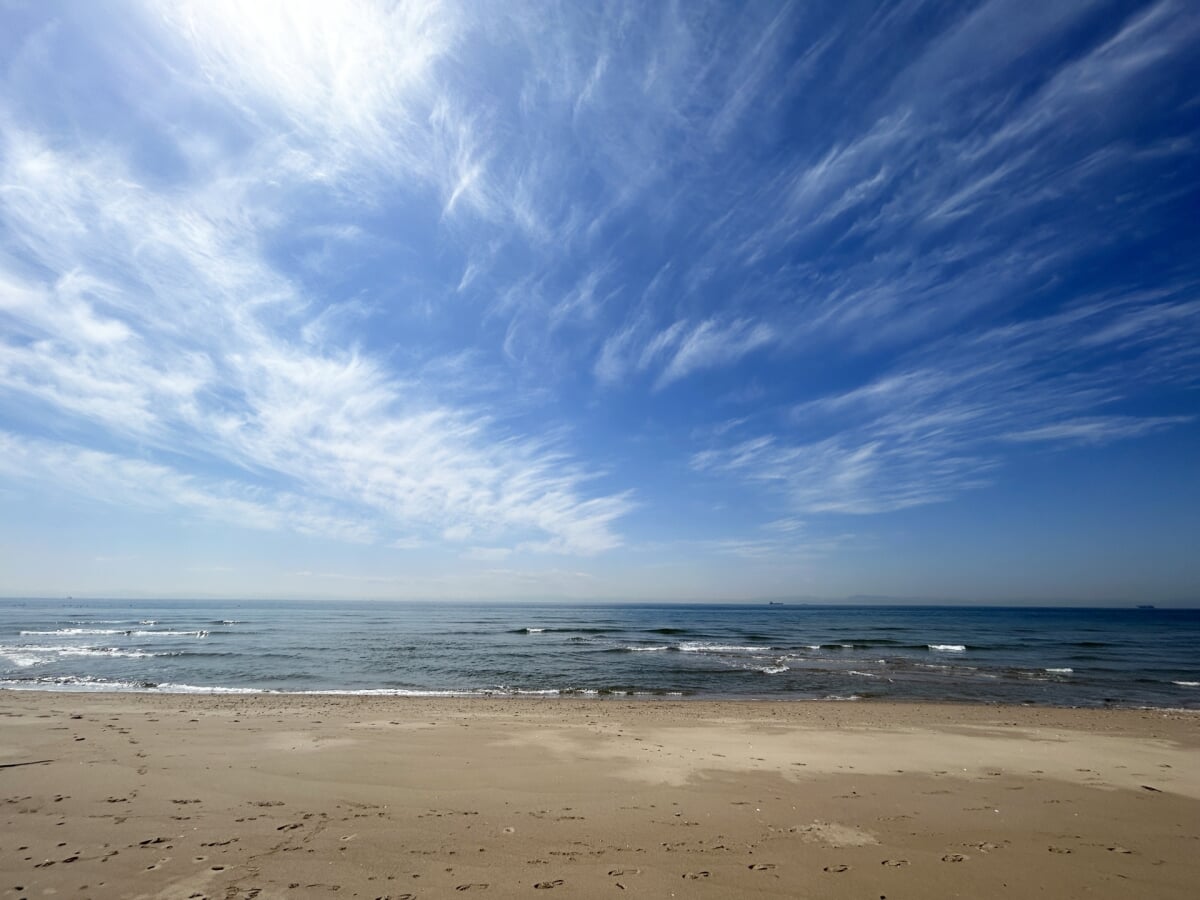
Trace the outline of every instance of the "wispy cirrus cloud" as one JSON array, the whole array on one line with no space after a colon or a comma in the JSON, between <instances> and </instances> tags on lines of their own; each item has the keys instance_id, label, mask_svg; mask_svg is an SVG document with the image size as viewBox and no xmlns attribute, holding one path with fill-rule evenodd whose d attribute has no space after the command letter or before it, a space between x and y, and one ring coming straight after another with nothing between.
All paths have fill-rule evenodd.
<instances>
[{"instance_id":1,"label":"wispy cirrus cloud","mask_svg":"<svg viewBox=\"0 0 1200 900\"><path fill-rule=\"evenodd\" d=\"M638 334L637 326L629 327L606 341L594 366L595 375L602 383L615 384L634 374L650 371L658 371L654 383L655 389L661 389L696 372L735 363L743 357L775 341L775 332L767 324L744 319L723 320L710 318L699 322L677 321L659 332Z\"/></svg>"},{"instance_id":2,"label":"wispy cirrus cloud","mask_svg":"<svg viewBox=\"0 0 1200 900\"><path fill-rule=\"evenodd\" d=\"M244 210L255 208L254 176L159 194L140 184L118 159L63 154L10 127L4 136L0 206L7 224L3 347L0 362L7 396L23 396L46 424L82 422L117 442L135 440L164 451L181 449L201 464L233 467L242 481L322 498L330 504L368 510L384 528L465 529L462 537L507 538L544 551L592 554L620 543L611 525L631 507L626 496L586 497L581 493L590 476L544 439L507 436L493 415L448 403L357 349L313 343L308 299L294 282L274 269L258 251L263 226Z\"/></svg>"},{"instance_id":3,"label":"wispy cirrus cloud","mask_svg":"<svg viewBox=\"0 0 1200 900\"><path fill-rule=\"evenodd\" d=\"M213 89L260 132L281 137L296 175L362 190L399 177L437 191L445 215L462 206L481 214L491 212L484 155L470 114L455 105L439 85L464 40L464 13L456 4L404 1L386 5L356 0L333 7L323 3L266 1L250 8L221 0L216 2L152 3L165 33L176 40L197 68L178 73Z\"/></svg>"},{"instance_id":4,"label":"wispy cirrus cloud","mask_svg":"<svg viewBox=\"0 0 1200 900\"><path fill-rule=\"evenodd\" d=\"M855 388L794 406L781 424L787 431L748 438L730 435L692 457L692 467L701 472L730 474L782 492L784 507L801 512L876 513L944 501L992 481L1012 444L1040 444L1058 448L1133 438L1193 421L1192 415L1133 415L1120 410L1155 388L1194 389L1199 383L1200 306L1195 299L1196 287L1189 283L1168 291L1096 298L1060 313L942 341L921 350L886 373ZM1150 332L1136 324L1149 321L1172 324Z\"/></svg>"},{"instance_id":5,"label":"wispy cirrus cloud","mask_svg":"<svg viewBox=\"0 0 1200 900\"><path fill-rule=\"evenodd\" d=\"M180 472L166 465L57 442L24 438L0 431L0 474L68 495L81 496L122 507L155 511L181 511L226 525L268 531L292 531L304 535L363 544L377 539L371 524L335 511L334 506L292 493L267 490L230 479L202 478Z\"/></svg>"}]
</instances>

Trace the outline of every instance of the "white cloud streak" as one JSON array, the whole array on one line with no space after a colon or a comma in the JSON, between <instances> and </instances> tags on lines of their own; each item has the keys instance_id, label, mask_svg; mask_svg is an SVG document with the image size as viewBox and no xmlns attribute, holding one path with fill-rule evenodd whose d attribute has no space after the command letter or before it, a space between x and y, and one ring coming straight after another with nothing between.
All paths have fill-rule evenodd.
<instances>
[{"instance_id":1,"label":"white cloud streak","mask_svg":"<svg viewBox=\"0 0 1200 900\"><path fill-rule=\"evenodd\" d=\"M377 537L370 525L358 519L337 514L332 507L295 494L264 490L231 480L203 479L182 473L161 464L83 448L63 443L29 439L0 431L0 474L40 486L43 490L87 497L107 504L157 512L183 512L226 525L269 531L290 531L309 536L358 543L371 542Z\"/></svg>"},{"instance_id":2,"label":"white cloud streak","mask_svg":"<svg viewBox=\"0 0 1200 900\"><path fill-rule=\"evenodd\" d=\"M364 510L396 529L444 530L462 525L478 537L519 541L528 547L570 553L597 553L620 543L611 525L631 507L626 496L586 498L580 493L589 477L546 441L507 436L495 420L468 407L454 408L359 351L302 340L310 317L307 297L257 253L263 227L252 215L259 172L190 190L156 193L143 186L117 159L65 155L12 128L5 135L0 204L8 229L0 360L5 395L26 397L48 422L81 420L119 440L137 440L166 450L185 446L195 459L235 466L248 478L282 478L296 491Z\"/></svg>"},{"instance_id":3,"label":"white cloud streak","mask_svg":"<svg viewBox=\"0 0 1200 900\"><path fill-rule=\"evenodd\" d=\"M1012 445L1044 445L1051 448L1099 444L1142 436L1193 421L1192 415L1133 415L1119 410L1155 386L1194 389L1200 382L1200 310L1193 285L1181 285L1176 290L1096 298L1064 312L945 341L922 349L903 365L856 388L795 406L786 419L787 432L746 438L728 435L692 457L692 467L700 472L729 474L780 493L787 509L805 513L873 514L948 500L966 491L992 482Z\"/></svg>"}]
</instances>

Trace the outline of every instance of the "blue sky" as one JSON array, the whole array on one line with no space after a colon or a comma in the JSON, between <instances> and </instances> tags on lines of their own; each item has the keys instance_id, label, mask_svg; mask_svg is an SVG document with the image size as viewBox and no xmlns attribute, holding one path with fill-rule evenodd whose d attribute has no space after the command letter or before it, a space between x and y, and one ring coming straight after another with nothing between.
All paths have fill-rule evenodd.
<instances>
[{"instance_id":1,"label":"blue sky","mask_svg":"<svg viewBox=\"0 0 1200 900\"><path fill-rule=\"evenodd\" d=\"M3 1L0 18L0 595L692 599L880 595L986 601L1191 602L1200 594L1200 426L1197 421L1200 380L1200 11L1191 3L601 3L161 2L98 4Z\"/></svg>"}]
</instances>

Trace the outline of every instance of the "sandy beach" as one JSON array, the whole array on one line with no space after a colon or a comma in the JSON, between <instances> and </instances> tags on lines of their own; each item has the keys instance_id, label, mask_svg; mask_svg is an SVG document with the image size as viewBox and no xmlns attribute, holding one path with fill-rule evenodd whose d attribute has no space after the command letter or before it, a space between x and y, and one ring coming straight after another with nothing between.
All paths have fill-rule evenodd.
<instances>
[{"instance_id":1,"label":"sandy beach","mask_svg":"<svg viewBox=\"0 0 1200 900\"><path fill-rule=\"evenodd\" d=\"M371 698L327 696L206 696L1 692L0 697L0 896L150 898L521 896L553 890L556 896L921 898L942 897L1192 897L1200 880L1200 715L1162 710L1083 710L914 704Z\"/></svg>"}]
</instances>

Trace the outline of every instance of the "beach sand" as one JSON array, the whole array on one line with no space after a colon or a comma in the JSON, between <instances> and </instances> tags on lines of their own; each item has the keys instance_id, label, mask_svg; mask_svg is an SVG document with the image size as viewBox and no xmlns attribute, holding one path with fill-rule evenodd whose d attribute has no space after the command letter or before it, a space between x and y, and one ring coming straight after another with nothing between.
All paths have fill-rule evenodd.
<instances>
[{"instance_id":1,"label":"beach sand","mask_svg":"<svg viewBox=\"0 0 1200 900\"><path fill-rule=\"evenodd\" d=\"M1070 710L925 704L381 698L334 696L85 695L0 691L0 897L238 898L523 896L884 898L993 897L1196 897L1200 881L1200 714L1157 710Z\"/></svg>"}]
</instances>

